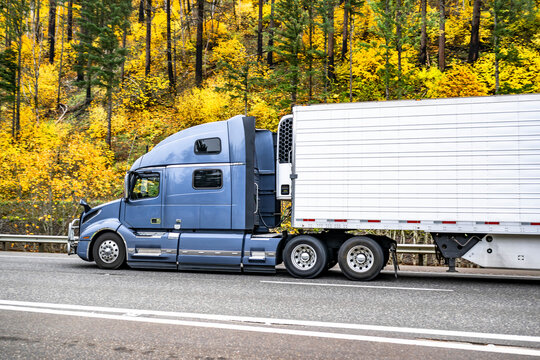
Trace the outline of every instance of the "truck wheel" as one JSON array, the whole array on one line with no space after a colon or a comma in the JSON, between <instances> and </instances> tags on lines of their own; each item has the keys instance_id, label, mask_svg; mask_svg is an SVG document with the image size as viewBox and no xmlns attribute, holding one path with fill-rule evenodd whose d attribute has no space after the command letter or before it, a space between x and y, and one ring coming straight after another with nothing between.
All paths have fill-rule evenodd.
<instances>
[{"instance_id":1,"label":"truck wheel","mask_svg":"<svg viewBox=\"0 0 540 360\"><path fill-rule=\"evenodd\" d=\"M93 247L93 258L99 268L104 269L118 269L125 262L126 253L124 245L121 239L117 234L108 232L103 234L98 237Z\"/></svg>"},{"instance_id":2,"label":"truck wheel","mask_svg":"<svg viewBox=\"0 0 540 360\"><path fill-rule=\"evenodd\" d=\"M283 251L283 259L286 269L292 276L300 278L314 278L321 274L326 268L328 261L327 248L321 241L314 237L306 235L301 235L294 238L287 243Z\"/></svg>"},{"instance_id":3,"label":"truck wheel","mask_svg":"<svg viewBox=\"0 0 540 360\"><path fill-rule=\"evenodd\" d=\"M340 247L338 255L338 260L341 270L345 276L352 280L370 280L376 277L380 272L383 266L384 258L383 250L379 244L370 238L364 237L353 237L348 240Z\"/></svg>"}]
</instances>

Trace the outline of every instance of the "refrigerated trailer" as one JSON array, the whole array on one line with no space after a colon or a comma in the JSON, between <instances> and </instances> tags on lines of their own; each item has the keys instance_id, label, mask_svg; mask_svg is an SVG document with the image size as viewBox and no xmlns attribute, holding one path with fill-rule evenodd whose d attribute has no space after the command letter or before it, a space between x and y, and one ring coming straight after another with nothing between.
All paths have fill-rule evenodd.
<instances>
[{"instance_id":1,"label":"refrigerated trailer","mask_svg":"<svg viewBox=\"0 0 540 360\"><path fill-rule=\"evenodd\" d=\"M372 230L416 230L430 233L439 251L454 271L456 258L463 258L484 267L540 269L540 94L523 95L294 106L292 114L281 118L277 134L255 128L255 118L240 115L225 121L200 125L171 135L136 161L125 176L125 198L91 209L86 203L81 217L71 224L69 251L104 268L116 268L125 263L134 268L167 268L181 270L219 270L243 272L275 272L275 266L283 262L288 272L295 277L314 278L338 263L343 274L354 280L373 280L387 263L395 245L395 240ZM282 217L280 202L290 202L292 226L299 234L278 233L274 231ZM72 230L79 226L79 236Z\"/></svg>"}]
</instances>

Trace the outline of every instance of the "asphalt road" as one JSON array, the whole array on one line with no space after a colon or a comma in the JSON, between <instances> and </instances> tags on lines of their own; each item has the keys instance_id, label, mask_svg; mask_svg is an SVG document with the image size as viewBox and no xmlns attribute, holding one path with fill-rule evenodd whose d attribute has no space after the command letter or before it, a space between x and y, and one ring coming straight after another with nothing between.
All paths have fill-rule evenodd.
<instances>
[{"instance_id":1,"label":"asphalt road","mask_svg":"<svg viewBox=\"0 0 540 360\"><path fill-rule=\"evenodd\" d=\"M477 272L455 274L433 271L429 272L403 271L397 280L388 271L372 282L351 282L336 269L315 280L294 279L281 269L276 275L261 275L129 270L105 271L76 257L64 255L0 252L0 359L26 358L49 359L93 358L250 359L476 359L540 358L540 272L521 274L492 272L496 275L484 275Z\"/></svg>"}]
</instances>

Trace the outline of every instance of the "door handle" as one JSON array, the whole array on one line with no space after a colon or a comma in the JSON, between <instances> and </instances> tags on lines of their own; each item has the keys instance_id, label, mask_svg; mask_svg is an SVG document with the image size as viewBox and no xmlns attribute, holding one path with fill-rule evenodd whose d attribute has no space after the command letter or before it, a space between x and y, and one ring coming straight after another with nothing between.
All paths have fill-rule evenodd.
<instances>
[{"instance_id":1,"label":"door handle","mask_svg":"<svg viewBox=\"0 0 540 360\"><path fill-rule=\"evenodd\" d=\"M160 222L160 218L151 218L151 224L160 224L161 220Z\"/></svg>"}]
</instances>

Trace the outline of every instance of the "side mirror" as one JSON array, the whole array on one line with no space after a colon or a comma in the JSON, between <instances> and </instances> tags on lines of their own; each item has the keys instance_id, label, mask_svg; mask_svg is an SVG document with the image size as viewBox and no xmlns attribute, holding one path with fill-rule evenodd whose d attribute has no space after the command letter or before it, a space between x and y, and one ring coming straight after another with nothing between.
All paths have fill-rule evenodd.
<instances>
[{"instance_id":1,"label":"side mirror","mask_svg":"<svg viewBox=\"0 0 540 360\"><path fill-rule=\"evenodd\" d=\"M124 183L124 200L127 201L129 200L130 180L131 176L132 173L128 171L125 176Z\"/></svg>"},{"instance_id":2,"label":"side mirror","mask_svg":"<svg viewBox=\"0 0 540 360\"><path fill-rule=\"evenodd\" d=\"M84 199L81 199L79 203L80 206L83 206L85 214L86 213L88 213L91 209L91 208L86 202Z\"/></svg>"}]
</instances>

